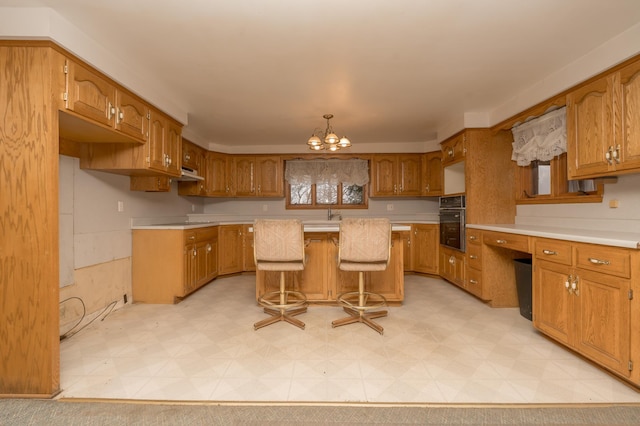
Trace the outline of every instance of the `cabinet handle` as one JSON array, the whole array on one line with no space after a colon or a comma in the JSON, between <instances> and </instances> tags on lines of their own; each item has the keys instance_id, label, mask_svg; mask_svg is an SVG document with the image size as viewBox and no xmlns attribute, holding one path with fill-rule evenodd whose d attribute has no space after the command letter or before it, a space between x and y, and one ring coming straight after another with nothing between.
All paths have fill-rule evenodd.
<instances>
[{"instance_id":1,"label":"cabinet handle","mask_svg":"<svg viewBox=\"0 0 640 426\"><path fill-rule=\"evenodd\" d=\"M116 111L115 107L109 102L108 105L108 114L107 116L109 121L115 115Z\"/></svg>"},{"instance_id":2,"label":"cabinet handle","mask_svg":"<svg viewBox=\"0 0 640 426\"><path fill-rule=\"evenodd\" d=\"M615 149L612 153L612 156L616 164L620 164L620 145L618 144Z\"/></svg>"},{"instance_id":3,"label":"cabinet handle","mask_svg":"<svg viewBox=\"0 0 640 426\"><path fill-rule=\"evenodd\" d=\"M426 188L426 192L430 192L430 186L431 185L427 184L425 190Z\"/></svg>"},{"instance_id":4,"label":"cabinet handle","mask_svg":"<svg viewBox=\"0 0 640 426\"><path fill-rule=\"evenodd\" d=\"M454 256L450 256L449 261L449 262L451 265L455 265L456 261Z\"/></svg>"},{"instance_id":5,"label":"cabinet handle","mask_svg":"<svg viewBox=\"0 0 640 426\"><path fill-rule=\"evenodd\" d=\"M477 237L474 235L470 235L469 238L472 242L473 241L477 240Z\"/></svg>"},{"instance_id":6,"label":"cabinet handle","mask_svg":"<svg viewBox=\"0 0 640 426\"><path fill-rule=\"evenodd\" d=\"M393 192L396 193L397 193L397 186L398 185L394 184Z\"/></svg>"},{"instance_id":7,"label":"cabinet handle","mask_svg":"<svg viewBox=\"0 0 640 426\"><path fill-rule=\"evenodd\" d=\"M572 274L567 277L567 279L565 282L565 287L570 294L572 293L571 281L573 280Z\"/></svg>"},{"instance_id":8,"label":"cabinet handle","mask_svg":"<svg viewBox=\"0 0 640 426\"><path fill-rule=\"evenodd\" d=\"M196 257L197 256L197 252L196 249L193 249L192 253L193 257Z\"/></svg>"},{"instance_id":9,"label":"cabinet handle","mask_svg":"<svg viewBox=\"0 0 640 426\"><path fill-rule=\"evenodd\" d=\"M470 259L475 260L479 258L475 255L470 255L470 257L469 255Z\"/></svg>"},{"instance_id":10,"label":"cabinet handle","mask_svg":"<svg viewBox=\"0 0 640 426\"><path fill-rule=\"evenodd\" d=\"M506 244L507 242L507 240L501 239L497 239L496 242L498 244Z\"/></svg>"},{"instance_id":11,"label":"cabinet handle","mask_svg":"<svg viewBox=\"0 0 640 426\"><path fill-rule=\"evenodd\" d=\"M579 296L579 290L578 285L579 277L577 276L576 275L571 285L572 290L575 295L578 296Z\"/></svg>"},{"instance_id":12,"label":"cabinet handle","mask_svg":"<svg viewBox=\"0 0 640 426\"><path fill-rule=\"evenodd\" d=\"M212 247L211 244L207 244L206 248L207 250L207 252L211 252L212 251Z\"/></svg>"},{"instance_id":13,"label":"cabinet handle","mask_svg":"<svg viewBox=\"0 0 640 426\"><path fill-rule=\"evenodd\" d=\"M608 164L610 165L612 164L613 148L612 146L609 146L607 151L605 154L605 158Z\"/></svg>"},{"instance_id":14,"label":"cabinet handle","mask_svg":"<svg viewBox=\"0 0 640 426\"><path fill-rule=\"evenodd\" d=\"M555 255L559 254L555 251L545 249L541 252L543 252L543 254L548 255Z\"/></svg>"},{"instance_id":15,"label":"cabinet handle","mask_svg":"<svg viewBox=\"0 0 640 426\"><path fill-rule=\"evenodd\" d=\"M447 152L447 153L449 157L453 157L454 155L454 150L451 148L449 148Z\"/></svg>"},{"instance_id":16,"label":"cabinet handle","mask_svg":"<svg viewBox=\"0 0 640 426\"><path fill-rule=\"evenodd\" d=\"M116 116L116 120L118 124L122 122L124 118L124 113L119 109L118 108L118 112Z\"/></svg>"},{"instance_id":17,"label":"cabinet handle","mask_svg":"<svg viewBox=\"0 0 640 426\"><path fill-rule=\"evenodd\" d=\"M191 240L195 240L195 236L189 236L190 241Z\"/></svg>"},{"instance_id":18,"label":"cabinet handle","mask_svg":"<svg viewBox=\"0 0 640 426\"><path fill-rule=\"evenodd\" d=\"M589 257L588 259L592 264L601 265L610 265L610 261L606 260L602 260L594 258Z\"/></svg>"},{"instance_id":19,"label":"cabinet handle","mask_svg":"<svg viewBox=\"0 0 640 426\"><path fill-rule=\"evenodd\" d=\"M184 161L188 161L190 160L190 156L189 154L185 154L184 159L186 160Z\"/></svg>"},{"instance_id":20,"label":"cabinet handle","mask_svg":"<svg viewBox=\"0 0 640 426\"><path fill-rule=\"evenodd\" d=\"M478 281L473 279L470 279L469 282L471 284L478 284Z\"/></svg>"}]
</instances>

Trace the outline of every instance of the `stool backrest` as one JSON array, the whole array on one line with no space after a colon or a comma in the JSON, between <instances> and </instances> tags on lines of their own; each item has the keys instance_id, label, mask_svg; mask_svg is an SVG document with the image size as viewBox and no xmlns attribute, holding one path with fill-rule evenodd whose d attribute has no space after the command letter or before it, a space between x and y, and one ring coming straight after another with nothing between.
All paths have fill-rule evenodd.
<instances>
[{"instance_id":1,"label":"stool backrest","mask_svg":"<svg viewBox=\"0 0 640 426\"><path fill-rule=\"evenodd\" d=\"M371 267L378 271L382 265L385 269L389 261L391 244L391 227L389 219L385 218L346 218L341 221L339 237L339 262L343 269L347 269L342 264L350 263L349 270L358 269L356 265L361 265L363 270L370 270Z\"/></svg>"},{"instance_id":2,"label":"stool backrest","mask_svg":"<svg viewBox=\"0 0 640 426\"><path fill-rule=\"evenodd\" d=\"M299 262L304 266L305 258L305 254L304 231L302 222L297 219L256 219L253 227L254 239L254 256L257 268L262 263L272 263L279 262L286 263Z\"/></svg>"}]
</instances>

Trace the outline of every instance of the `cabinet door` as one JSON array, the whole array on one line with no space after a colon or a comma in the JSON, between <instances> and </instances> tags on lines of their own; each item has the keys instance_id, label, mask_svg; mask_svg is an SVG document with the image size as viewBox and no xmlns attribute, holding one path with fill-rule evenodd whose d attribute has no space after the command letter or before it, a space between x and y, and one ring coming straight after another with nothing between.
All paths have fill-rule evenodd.
<instances>
[{"instance_id":1,"label":"cabinet door","mask_svg":"<svg viewBox=\"0 0 640 426\"><path fill-rule=\"evenodd\" d=\"M569 179L605 174L613 168L612 161L607 159L607 153L610 147L614 145L613 134L613 76L607 76L582 87L568 94L566 98L567 104L567 158Z\"/></svg>"},{"instance_id":2,"label":"cabinet door","mask_svg":"<svg viewBox=\"0 0 640 426\"><path fill-rule=\"evenodd\" d=\"M218 228L219 233L218 237L219 245L219 263L218 261L219 272L221 275L242 272L243 262L242 239L242 225L223 225Z\"/></svg>"},{"instance_id":3,"label":"cabinet door","mask_svg":"<svg viewBox=\"0 0 640 426\"><path fill-rule=\"evenodd\" d=\"M232 187L228 171L229 167L228 162L230 161L228 155L215 152L207 152L206 157L206 163L207 161L205 178L206 194L209 196L215 196L219 197L230 196Z\"/></svg>"},{"instance_id":4,"label":"cabinet door","mask_svg":"<svg viewBox=\"0 0 640 426\"><path fill-rule=\"evenodd\" d=\"M233 171L235 187L235 196L255 196L255 164L254 157L237 156L233 160Z\"/></svg>"},{"instance_id":5,"label":"cabinet door","mask_svg":"<svg viewBox=\"0 0 640 426\"><path fill-rule=\"evenodd\" d=\"M188 294L196 288L197 277L196 274L196 260L197 254L195 245L191 244L184 247L184 271L183 290L182 294L176 296L182 297Z\"/></svg>"},{"instance_id":6,"label":"cabinet door","mask_svg":"<svg viewBox=\"0 0 640 426\"><path fill-rule=\"evenodd\" d=\"M421 155L415 154L399 155L397 168L398 172L397 180L398 188L398 195L407 196L420 196L422 193L422 162Z\"/></svg>"},{"instance_id":7,"label":"cabinet door","mask_svg":"<svg viewBox=\"0 0 640 426\"><path fill-rule=\"evenodd\" d=\"M437 151L424 154L422 160L422 183L423 181L422 192L422 196L439 196L443 194L443 180L442 157L441 151Z\"/></svg>"},{"instance_id":8,"label":"cabinet door","mask_svg":"<svg viewBox=\"0 0 640 426\"><path fill-rule=\"evenodd\" d=\"M577 323L574 345L579 352L599 363L627 377L631 374L628 367L630 357L630 303L629 294L630 284L629 280L608 275L590 272L578 269L576 274L578 278L578 293L574 296L575 302L575 311L572 317Z\"/></svg>"},{"instance_id":9,"label":"cabinet door","mask_svg":"<svg viewBox=\"0 0 640 426\"><path fill-rule=\"evenodd\" d=\"M572 326L577 318L573 318L573 295L567 290L566 283L570 280L571 268L564 265L542 261L535 261L532 293L533 319L534 326L564 344L571 344Z\"/></svg>"},{"instance_id":10,"label":"cabinet door","mask_svg":"<svg viewBox=\"0 0 640 426\"><path fill-rule=\"evenodd\" d=\"M207 259L209 242L205 241L201 241L196 244L194 248L195 252L195 289L203 285L209 281L207 273Z\"/></svg>"},{"instance_id":11,"label":"cabinet door","mask_svg":"<svg viewBox=\"0 0 640 426\"><path fill-rule=\"evenodd\" d=\"M465 158L466 152L466 136L464 133L456 136L443 142L441 146L442 158L442 164L444 165L454 163L460 161Z\"/></svg>"},{"instance_id":12,"label":"cabinet door","mask_svg":"<svg viewBox=\"0 0 640 426\"><path fill-rule=\"evenodd\" d=\"M438 252L439 240L438 225L418 224L413 225L412 245L413 253L413 269L417 272L433 274L438 274Z\"/></svg>"},{"instance_id":13,"label":"cabinet door","mask_svg":"<svg viewBox=\"0 0 640 426\"><path fill-rule=\"evenodd\" d=\"M79 115L106 126L113 127L116 112L115 103L115 87L106 79L79 64L69 61L67 62L67 74L66 91L67 95L66 108L74 112Z\"/></svg>"},{"instance_id":14,"label":"cabinet door","mask_svg":"<svg viewBox=\"0 0 640 426\"><path fill-rule=\"evenodd\" d=\"M640 170L640 127L638 118L640 115L640 60L623 68L617 73L619 88L619 92L615 93L620 97L616 103L616 107L614 120L616 124L615 131L615 142L617 148L619 145L620 160L621 164L616 166L618 170Z\"/></svg>"},{"instance_id":15,"label":"cabinet door","mask_svg":"<svg viewBox=\"0 0 640 426\"><path fill-rule=\"evenodd\" d=\"M161 171L165 170L168 159L165 155L164 150L165 140L167 136L167 121L159 114L151 112L150 131L147 152L147 162L150 169Z\"/></svg>"},{"instance_id":16,"label":"cabinet door","mask_svg":"<svg viewBox=\"0 0 640 426\"><path fill-rule=\"evenodd\" d=\"M254 252L254 239L253 232L249 232L249 228L253 225L243 225L243 271L256 271L255 257Z\"/></svg>"},{"instance_id":17,"label":"cabinet door","mask_svg":"<svg viewBox=\"0 0 640 426\"><path fill-rule=\"evenodd\" d=\"M181 154L182 150L181 135L181 127L172 122L167 122L167 136L165 142L164 151L168 158L166 169L167 173L174 176L181 176Z\"/></svg>"},{"instance_id":18,"label":"cabinet door","mask_svg":"<svg viewBox=\"0 0 640 426\"><path fill-rule=\"evenodd\" d=\"M328 300L328 294L327 275L328 271L327 262L327 257L328 244L332 244L323 236L316 236L310 235L309 242L305 250L307 257L307 263L305 269L294 274L293 288L304 293L308 300Z\"/></svg>"},{"instance_id":19,"label":"cabinet door","mask_svg":"<svg viewBox=\"0 0 640 426\"><path fill-rule=\"evenodd\" d=\"M197 170L201 176L204 176L204 154L205 150L193 143L183 138L182 141L182 165L191 169Z\"/></svg>"},{"instance_id":20,"label":"cabinet door","mask_svg":"<svg viewBox=\"0 0 640 426\"><path fill-rule=\"evenodd\" d=\"M391 257L387 269L383 271L365 272L365 290L383 295L389 301L403 301L403 296L402 288L397 284L403 282L403 277L402 262L397 261L403 254L403 250L402 241L400 235L393 234L393 245L391 249Z\"/></svg>"},{"instance_id":21,"label":"cabinet door","mask_svg":"<svg viewBox=\"0 0 640 426\"><path fill-rule=\"evenodd\" d=\"M283 167L281 158L277 156L269 156L267 157L256 157L255 164L256 181L257 185L256 191L256 195L262 197L284 197L283 182Z\"/></svg>"},{"instance_id":22,"label":"cabinet door","mask_svg":"<svg viewBox=\"0 0 640 426\"><path fill-rule=\"evenodd\" d=\"M371 196L392 196L396 195L397 189L396 177L397 173L397 157L394 155L374 155L372 161L372 169L371 176L372 180L371 189Z\"/></svg>"},{"instance_id":23,"label":"cabinet door","mask_svg":"<svg viewBox=\"0 0 640 426\"><path fill-rule=\"evenodd\" d=\"M206 283L218 276L218 244L217 239L212 239L207 242L206 249Z\"/></svg>"},{"instance_id":24,"label":"cabinet door","mask_svg":"<svg viewBox=\"0 0 640 426\"><path fill-rule=\"evenodd\" d=\"M403 247L403 268L405 272L412 271L414 270L413 253L412 241L411 243L413 232L411 231L401 231L397 233L399 234L402 241Z\"/></svg>"},{"instance_id":25,"label":"cabinet door","mask_svg":"<svg viewBox=\"0 0 640 426\"><path fill-rule=\"evenodd\" d=\"M117 105L115 129L143 143L146 142L149 136L149 107L139 99L119 89L116 94L117 98L116 101Z\"/></svg>"}]
</instances>

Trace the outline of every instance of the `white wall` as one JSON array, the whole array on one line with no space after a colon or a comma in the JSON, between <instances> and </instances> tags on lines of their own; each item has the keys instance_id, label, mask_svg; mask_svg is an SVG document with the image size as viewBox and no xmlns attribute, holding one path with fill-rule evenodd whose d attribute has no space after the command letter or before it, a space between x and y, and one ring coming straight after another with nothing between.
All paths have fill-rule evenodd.
<instances>
[{"instance_id":1,"label":"white wall","mask_svg":"<svg viewBox=\"0 0 640 426\"><path fill-rule=\"evenodd\" d=\"M114 303L122 303L124 293L131 302L131 253L132 249L131 228L131 219L135 217L161 217L174 216L183 218L195 208L195 212L203 212L203 202L199 199L187 199L177 194L177 183L173 183L171 193L155 193L133 192L129 190L129 177L102 172L81 170L78 159L61 155L59 159L60 171L60 205L59 209L60 239L60 315L61 333L68 331L69 324L73 325L79 320L86 308L86 321ZM123 202L124 212L118 212L118 201Z\"/></svg>"},{"instance_id":2,"label":"white wall","mask_svg":"<svg viewBox=\"0 0 640 426\"><path fill-rule=\"evenodd\" d=\"M635 232L640 231L640 174L619 176L617 183L605 185L605 191L603 203L536 205L521 205L517 207L516 223L549 226L557 226L582 229L595 229L608 231ZM610 208L608 203L612 200L618 200L619 208Z\"/></svg>"}]
</instances>

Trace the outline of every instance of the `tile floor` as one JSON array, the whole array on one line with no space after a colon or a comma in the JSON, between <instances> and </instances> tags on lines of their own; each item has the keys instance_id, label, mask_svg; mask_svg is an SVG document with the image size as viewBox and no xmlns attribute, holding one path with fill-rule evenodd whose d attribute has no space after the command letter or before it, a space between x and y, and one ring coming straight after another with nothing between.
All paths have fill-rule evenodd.
<instances>
[{"instance_id":1,"label":"tile floor","mask_svg":"<svg viewBox=\"0 0 640 426\"><path fill-rule=\"evenodd\" d=\"M640 394L607 374L538 334L516 309L493 309L442 280L409 275L405 277L405 305L390 308L389 317L378 320L385 328L384 337L360 323L332 329L331 321L344 315L338 307L311 306L308 312L298 317L307 323L304 331L282 322L254 332L252 324L266 316L254 303L254 276L246 275L216 280L177 305L127 305L61 343L61 398L114 398L152 400L433 403L583 403L640 402Z\"/></svg>"}]
</instances>

